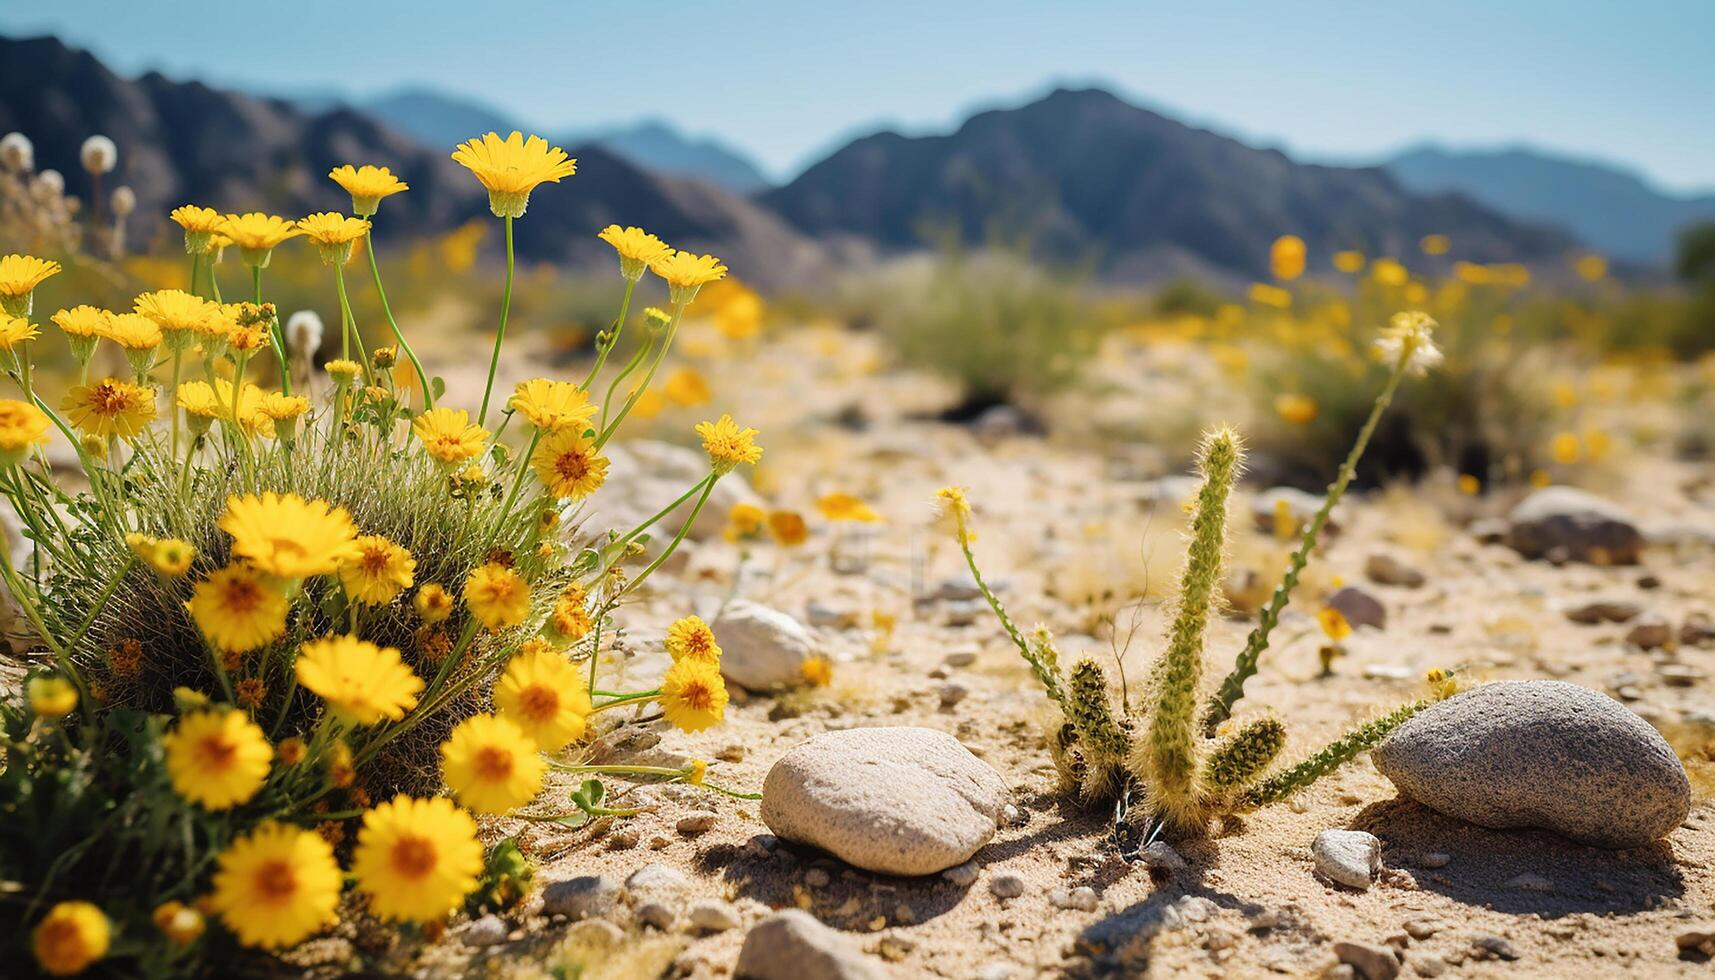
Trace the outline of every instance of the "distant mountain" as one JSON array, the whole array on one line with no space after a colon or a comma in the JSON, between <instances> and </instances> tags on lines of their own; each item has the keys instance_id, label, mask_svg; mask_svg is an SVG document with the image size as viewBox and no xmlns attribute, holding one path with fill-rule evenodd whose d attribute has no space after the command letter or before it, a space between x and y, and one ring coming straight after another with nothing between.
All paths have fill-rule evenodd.
<instances>
[{"instance_id":1,"label":"distant mountain","mask_svg":"<svg viewBox=\"0 0 1715 980\"><path fill-rule=\"evenodd\" d=\"M460 99L426 88L406 88L362 102L360 108L413 137L430 149L445 148L447 152L466 140L492 131L505 135L515 129L526 129L501 111L473 100Z\"/></svg>"},{"instance_id":2,"label":"distant mountain","mask_svg":"<svg viewBox=\"0 0 1715 980\"><path fill-rule=\"evenodd\" d=\"M1528 261L1554 259L1575 245L1564 233L1510 219L1459 195L1414 195L1381 170L1301 165L1277 151L1257 149L1126 103L1103 90L1060 90L1024 107L979 113L950 135L911 137L885 132L858 139L761 198L802 230L816 236L856 236L895 250L917 247L930 235L951 230L968 242L981 242L996 226L1024 235L1040 254L1062 259L1095 261L1108 275L1150 276L1198 270L1255 277L1266 275L1269 243L1282 233L1300 234L1321 264L1337 249L1360 248L1371 254L1414 254L1420 237L1438 232L1454 238L1458 257L1479 261Z\"/></svg>"},{"instance_id":3,"label":"distant mountain","mask_svg":"<svg viewBox=\"0 0 1715 980\"><path fill-rule=\"evenodd\" d=\"M751 194L770 187L772 183L752 160L741 152L715 139L689 137L663 121L646 120L633 125L601 129L580 133L567 138L571 142L595 142L656 172L710 180L738 193Z\"/></svg>"},{"instance_id":4,"label":"distant mountain","mask_svg":"<svg viewBox=\"0 0 1715 980\"><path fill-rule=\"evenodd\" d=\"M1459 152L1428 144L1403 152L1383 165L1410 189L1427 192L1457 191L1507 215L1566 228L1594 248L1613 257L1651 264L1665 264L1671 257L1677 232L1689 223L1715 220L1715 195L1681 196L1659 190L1637 173L1611 165L1520 148Z\"/></svg>"},{"instance_id":5,"label":"distant mountain","mask_svg":"<svg viewBox=\"0 0 1715 980\"><path fill-rule=\"evenodd\" d=\"M50 38L0 40L0 131L20 130L35 141L37 165L62 170L70 194L87 195L88 177L76 163L81 141L93 132L108 135L119 146L119 168L106 185L129 184L137 194L138 209L128 227L135 240L166 245L177 235L165 220L170 208L187 202L234 210L265 210L288 215L350 208L349 198L325 176L332 167L349 162L389 165L411 185L411 192L388 202L377 227L378 242L447 230L470 218L488 215L486 195L469 173L450 160L450 144L430 148L363 112L342 106L313 116L282 100L258 98L149 74L134 80L121 79L89 54ZM703 183L656 175L599 146L567 146L579 160L577 177L536 191L526 218L516 224L516 249L523 260L611 263L612 251L593 236L609 222L643 225L678 246L716 252L741 276L765 285L789 282L823 260L819 247L752 200Z\"/></svg>"}]
</instances>

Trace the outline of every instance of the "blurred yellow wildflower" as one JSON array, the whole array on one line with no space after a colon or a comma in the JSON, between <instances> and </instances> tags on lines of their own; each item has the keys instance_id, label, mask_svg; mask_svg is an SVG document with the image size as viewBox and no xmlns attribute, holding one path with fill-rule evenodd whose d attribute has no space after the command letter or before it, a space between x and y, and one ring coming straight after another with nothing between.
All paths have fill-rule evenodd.
<instances>
[{"instance_id":1,"label":"blurred yellow wildflower","mask_svg":"<svg viewBox=\"0 0 1715 980\"><path fill-rule=\"evenodd\" d=\"M348 164L332 169L327 175L352 197L352 212L360 217L369 217L376 213L381 199L409 189L407 184L391 173L390 168L367 165L356 167Z\"/></svg>"},{"instance_id":2,"label":"blurred yellow wildflower","mask_svg":"<svg viewBox=\"0 0 1715 980\"><path fill-rule=\"evenodd\" d=\"M1295 235L1288 234L1277 238L1273 243L1270 250L1270 267L1272 276L1279 281L1292 281L1303 275L1306 265L1306 246L1303 239Z\"/></svg>"},{"instance_id":3,"label":"blurred yellow wildflower","mask_svg":"<svg viewBox=\"0 0 1715 980\"><path fill-rule=\"evenodd\" d=\"M106 915L94 904L84 901L62 901L53 906L31 933L31 948L33 956L43 972L53 976L70 976L82 973L107 955L111 943L112 927Z\"/></svg>"},{"instance_id":4,"label":"blurred yellow wildflower","mask_svg":"<svg viewBox=\"0 0 1715 980\"><path fill-rule=\"evenodd\" d=\"M401 794L365 813L351 865L360 890L370 895L372 912L385 920L436 921L455 909L475 886L483 864L483 850L474 820L447 798L415 799Z\"/></svg>"},{"instance_id":5,"label":"blurred yellow wildflower","mask_svg":"<svg viewBox=\"0 0 1715 980\"><path fill-rule=\"evenodd\" d=\"M184 716L162 740L166 765L173 787L181 796L210 810L224 810L248 801L263 785L275 754L261 728L241 710L195 711Z\"/></svg>"},{"instance_id":6,"label":"blurred yellow wildflower","mask_svg":"<svg viewBox=\"0 0 1715 980\"><path fill-rule=\"evenodd\" d=\"M344 879L330 845L320 834L270 820L232 842L219 856L209 906L242 944L270 949L296 944L334 922Z\"/></svg>"}]
</instances>

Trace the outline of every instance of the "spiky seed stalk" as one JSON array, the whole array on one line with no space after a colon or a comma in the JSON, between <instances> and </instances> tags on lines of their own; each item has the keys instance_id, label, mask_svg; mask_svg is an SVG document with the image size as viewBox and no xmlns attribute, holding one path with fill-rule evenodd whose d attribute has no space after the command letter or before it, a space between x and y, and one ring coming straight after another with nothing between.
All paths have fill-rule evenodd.
<instances>
[{"instance_id":1,"label":"spiky seed stalk","mask_svg":"<svg viewBox=\"0 0 1715 980\"><path fill-rule=\"evenodd\" d=\"M1075 664L1070 675L1067 715L1078 736L1086 764L1085 795L1091 799L1105 798L1115 786L1114 779L1126 760L1130 747L1130 739L1115 720L1112 711L1107 674L1095 660L1086 658Z\"/></svg>"},{"instance_id":2,"label":"spiky seed stalk","mask_svg":"<svg viewBox=\"0 0 1715 980\"><path fill-rule=\"evenodd\" d=\"M1086 770L1076 730L1071 722L1066 722L1049 732L1047 740L1049 752L1060 778L1058 790L1064 795L1080 791L1083 785Z\"/></svg>"},{"instance_id":3,"label":"spiky seed stalk","mask_svg":"<svg viewBox=\"0 0 1715 980\"><path fill-rule=\"evenodd\" d=\"M1242 798L1239 809L1252 810L1279 802L1307 787L1364 751L1373 748L1412 716L1435 702L1437 698L1427 698L1395 708L1392 712L1360 726L1301 762L1275 774L1256 786Z\"/></svg>"},{"instance_id":4,"label":"spiky seed stalk","mask_svg":"<svg viewBox=\"0 0 1715 980\"><path fill-rule=\"evenodd\" d=\"M1285 726L1275 718L1261 718L1248 723L1222 742L1206 757L1203 768L1203 782L1208 791L1219 794L1241 789L1260 776L1284 748L1286 737Z\"/></svg>"},{"instance_id":5,"label":"spiky seed stalk","mask_svg":"<svg viewBox=\"0 0 1715 980\"><path fill-rule=\"evenodd\" d=\"M1153 671L1156 703L1143 744L1139 778L1148 784L1158 813L1180 825L1194 821L1198 795L1195 788L1197 771L1195 718L1204 636L1220 579L1224 555L1227 501L1243 456L1236 433L1224 427L1207 436L1198 463L1203 476L1192 524L1191 539L1181 577L1176 611L1165 648Z\"/></svg>"},{"instance_id":6,"label":"spiky seed stalk","mask_svg":"<svg viewBox=\"0 0 1715 980\"><path fill-rule=\"evenodd\" d=\"M1373 403L1369 414L1335 479L1327 489L1324 501L1305 527L1299 545L1292 555L1285 575L1260 613L1258 625L1248 635L1246 645L1237 657L1234 666L1209 701L1204 713L1204 732L1210 736L1231 715L1233 706L1242 698L1245 682L1256 673L1261 654L1267 649L1272 631L1278 624L1329 517L1355 475L1356 468L1382 415L1390 404L1409 367L1410 356L1400 357L1382 390Z\"/></svg>"}]
</instances>

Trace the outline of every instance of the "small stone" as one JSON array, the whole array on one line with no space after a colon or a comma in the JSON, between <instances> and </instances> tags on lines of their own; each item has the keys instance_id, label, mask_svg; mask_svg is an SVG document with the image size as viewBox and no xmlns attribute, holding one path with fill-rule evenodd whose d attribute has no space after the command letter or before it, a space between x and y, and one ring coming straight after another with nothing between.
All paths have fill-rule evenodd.
<instances>
[{"instance_id":1,"label":"small stone","mask_svg":"<svg viewBox=\"0 0 1715 980\"><path fill-rule=\"evenodd\" d=\"M687 835L695 835L707 832L715 826L718 816L712 812L701 812L692 814L679 819L675 825L678 832Z\"/></svg>"},{"instance_id":2,"label":"small stone","mask_svg":"<svg viewBox=\"0 0 1715 980\"><path fill-rule=\"evenodd\" d=\"M1017 898L1023 895L1026 888L1026 884L1023 878L1015 873L1003 872L992 877L989 884L991 893L997 897L1003 899Z\"/></svg>"},{"instance_id":3,"label":"small stone","mask_svg":"<svg viewBox=\"0 0 1715 980\"><path fill-rule=\"evenodd\" d=\"M1441 977L1449 968L1448 963L1440 957L1432 954L1413 955L1410 962L1417 975L1427 978Z\"/></svg>"},{"instance_id":4,"label":"small stone","mask_svg":"<svg viewBox=\"0 0 1715 980\"><path fill-rule=\"evenodd\" d=\"M883 980L885 974L879 965L853 947L843 935L821 923L808 913L798 909L790 909L775 914L757 924L746 935L734 970L735 976L758 980Z\"/></svg>"},{"instance_id":5,"label":"small stone","mask_svg":"<svg viewBox=\"0 0 1715 980\"><path fill-rule=\"evenodd\" d=\"M855 611L847 609L837 609L820 602L812 600L807 604L805 612L808 624L813 627L836 629L851 629L859 625L860 619Z\"/></svg>"},{"instance_id":6,"label":"small stone","mask_svg":"<svg viewBox=\"0 0 1715 980\"><path fill-rule=\"evenodd\" d=\"M614 923L605 919L595 918L576 922L565 931L567 940L578 945L596 949L609 949L617 947L627 940L625 932Z\"/></svg>"},{"instance_id":7,"label":"small stone","mask_svg":"<svg viewBox=\"0 0 1715 980\"><path fill-rule=\"evenodd\" d=\"M670 896L685 893L691 886L691 882L683 873L673 866L657 863L651 863L643 866L631 874L625 881L625 890L629 896Z\"/></svg>"},{"instance_id":8,"label":"small stone","mask_svg":"<svg viewBox=\"0 0 1715 980\"><path fill-rule=\"evenodd\" d=\"M975 864L967 862L955 866L942 872L942 877L957 887L967 888L974 884L980 875L980 870Z\"/></svg>"},{"instance_id":9,"label":"small stone","mask_svg":"<svg viewBox=\"0 0 1715 980\"><path fill-rule=\"evenodd\" d=\"M1483 544L1501 544L1507 539L1510 527L1506 520L1498 518L1484 518L1472 522L1467 529L1473 538Z\"/></svg>"},{"instance_id":10,"label":"small stone","mask_svg":"<svg viewBox=\"0 0 1715 980\"><path fill-rule=\"evenodd\" d=\"M1352 967L1358 976L1368 980L1392 980L1400 973L1400 961L1391 947L1349 942L1336 942L1333 946L1333 951L1340 961Z\"/></svg>"},{"instance_id":11,"label":"small stone","mask_svg":"<svg viewBox=\"0 0 1715 980\"><path fill-rule=\"evenodd\" d=\"M1683 646L1701 647L1715 643L1715 619L1705 612L1693 612L1687 616L1680 627L1679 642Z\"/></svg>"},{"instance_id":12,"label":"small stone","mask_svg":"<svg viewBox=\"0 0 1715 980\"><path fill-rule=\"evenodd\" d=\"M1387 553L1375 553L1366 560L1365 575L1378 584L1408 588L1419 588L1425 584L1426 578L1422 572Z\"/></svg>"},{"instance_id":13,"label":"small stone","mask_svg":"<svg viewBox=\"0 0 1715 980\"><path fill-rule=\"evenodd\" d=\"M749 690L764 691L804 684L803 664L818 653L819 643L809 629L786 613L748 600L739 599L728 603L711 627L722 650L721 669L727 679Z\"/></svg>"},{"instance_id":14,"label":"small stone","mask_svg":"<svg viewBox=\"0 0 1715 980\"><path fill-rule=\"evenodd\" d=\"M969 627L985 617L991 612L985 601L979 600L946 601L941 606L944 624L951 627Z\"/></svg>"},{"instance_id":15,"label":"small stone","mask_svg":"<svg viewBox=\"0 0 1715 980\"><path fill-rule=\"evenodd\" d=\"M635 848L640 841L640 834L634 829L627 828L609 835L606 839L606 847L611 850L625 850Z\"/></svg>"},{"instance_id":16,"label":"small stone","mask_svg":"<svg viewBox=\"0 0 1715 980\"><path fill-rule=\"evenodd\" d=\"M1379 630L1385 628L1387 615L1384 605L1371 594L1355 586L1349 585L1341 588L1328 598L1326 605L1340 612L1353 627L1368 626Z\"/></svg>"},{"instance_id":17,"label":"small stone","mask_svg":"<svg viewBox=\"0 0 1715 980\"><path fill-rule=\"evenodd\" d=\"M1508 542L1525 558L1549 558L1555 552L1567 559L1601 565L1624 565L1637 563L1644 541L1642 533L1630 516L1613 504L1592 494L1571 487L1553 486L1537 490L1516 506L1509 516Z\"/></svg>"},{"instance_id":18,"label":"small stone","mask_svg":"<svg viewBox=\"0 0 1715 980\"><path fill-rule=\"evenodd\" d=\"M1342 885L1363 890L1369 888L1380 865L1380 840L1373 835L1362 831L1340 830L1324 830L1317 835L1311 848L1317 871L1330 880Z\"/></svg>"},{"instance_id":19,"label":"small stone","mask_svg":"<svg viewBox=\"0 0 1715 980\"><path fill-rule=\"evenodd\" d=\"M1472 944L1474 948L1500 959L1513 962L1519 958L1517 951L1511 942L1504 938L1491 935L1476 938Z\"/></svg>"},{"instance_id":20,"label":"small stone","mask_svg":"<svg viewBox=\"0 0 1715 980\"><path fill-rule=\"evenodd\" d=\"M1411 938L1419 941L1428 939L1437 933L1440 928L1440 924L1432 920L1422 919L1407 920L1404 926L1404 930Z\"/></svg>"},{"instance_id":21,"label":"small stone","mask_svg":"<svg viewBox=\"0 0 1715 980\"><path fill-rule=\"evenodd\" d=\"M620 884L605 876L594 875L577 877L568 880L549 883L543 890L542 912L549 915L564 915L574 920L603 916L615 908L620 894Z\"/></svg>"},{"instance_id":22,"label":"small stone","mask_svg":"<svg viewBox=\"0 0 1715 980\"><path fill-rule=\"evenodd\" d=\"M636 908L636 914L639 922L647 926L663 931L670 929L676 918L676 913L667 903L650 901L643 903Z\"/></svg>"},{"instance_id":23,"label":"small stone","mask_svg":"<svg viewBox=\"0 0 1715 980\"><path fill-rule=\"evenodd\" d=\"M1139 853L1139 858L1148 868L1170 872L1178 872L1187 868L1187 863L1181 855L1165 842L1157 841L1143 848Z\"/></svg>"},{"instance_id":24,"label":"small stone","mask_svg":"<svg viewBox=\"0 0 1715 980\"><path fill-rule=\"evenodd\" d=\"M875 950L882 958L892 962L898 962L904 959L916 948L916 944L907 937L896 935L889 935L881 938L878 942Z\"/></svg>"},{"instance_id":25,"label":"small stone","mask_svg":"<svg viewBox=\"0 0 1715 980\"><path fill-rule=\"evenodd\" d=\"M969 667L977 661L978 657L977 651L973 649L964 649L950 652L945 656L943 661L946 666L954 668L960 668Z\"/></svg>"},{"instance_id":26,"label":"small stone","mask_svg":"<svg viewBox=\"0 0 1715 980\"><path fill-rule=\"evenodd\" d=\"M819 868L810 868L805 873L804 880L806 886L813 888L825 888L831 883L831 877L825 869Z\"/></svg>"},{"instance_id":27,"label":"small stone","mask_svg":"<svg viewBox=\"0 0 1715 980\"><path fill-rule=\"evenodd\" d=\"M747 756L744 746L735 744L726 746L716 752L715 757L721 761L736 763L742 761Z\"/></svg>"},{"instance_id":28,"label":"small stone","mask_svg":"<svg viewBox=\"0 0 1715 980\"><path fill-rule=\"evenodd\" d=\"M1628 622L1643 613L1643 607L1638 603L1622 599L1602 599L1567 608L1565 615L1571 621L1583 624L1597 624L1605 622L1618 623Z\"/></svg>"},{"instance_id":29,"label":"small stone","mask_svg":"<svg viewBox=\"0 0 1715 980\"><path fill-rule=\"evenodd\" d=\"M1655 614L1648 614L1639 619L1626 634L1626 642L1646 650L1664 647L1673 642L1673 630L1671 625L1665 618Z\"/></svg>"},{"instance_id":30,"label":"small stone","mask_svg":"<svg viewBox=\"0 0 1715 980\"><path fill-rule=\"evenodd\" d=\"M1715 923L1698 926L1677 935L1675 940L1677 949L1684 953L1690 953L1707 957L1715 958Z\"/></svg>"},{"instance_id":31,"label":"small stone","mask_svg":"<svg viewBox=\"0 0 1715 980\"><path fill-rule=\"evenodd\" d=\"M1664 663L1657 666L1656 671L1666 685L1676 687L1692 687L1707 676L1705 671L1693 665L1681 663Z\"/></svg>"},{"instance_id":32,"label":"small stone","mask_svg":"<svg viewBox=\"0 0 1715 980\"><path fill-rule=\"evenodd\" d=\"M1088 912L1094 912L1099 904L1099 899L1095 891L1087 886L1080 886L1069 891L1057 890L1051 893L1050 901L1056 908Z\"/></svg>"},{"instance_id":33,"label":"small stone","mask_svg":"<svg viewBox=\"0 0 1715 980\"><path fill-rule=\"evenodd\" d=\"M957 682L951 682L942 686L939 691L939 698L941 707L950 708L956 705L966 698L970 692L968 687Z\"/></svg>"},{"instance_id":34,"label":"small stone","mask_svg":"<svg viewBox=\"0 0 1715 980\"><path fill-rule=\"evenodd\" d=\"M940 582L935 590L926 597L931 601L966 601L985 600L982 591L967 569L961 569L959 573ZM991 588L998 593L1006 590L1002 582L991 583Z\"/></svg>"},{"instance_id":35,"label":"small stone","mask_svg":"<svg viewBox=\"0 0 1715 980\"><path fill-rule=\"evenodd\" d=\"M505 922L497 915L489 914L465 923L454 932L464 945L475 948L489 947L503 944L507 941L509 930Z\"/></svg>"},{"instance_id":36,"label":"small stone","mask_svg":"<svg viewBox=\"0 0 1715 980\"><path fill-rule=\"evenodd\" d=\"M1510 879L1504 883L1503 887L1514 890L1544 893L1551 893L1555 890L1552 882L1542 876L1531 873L1523 873Z\"/></svg>"},{"instance_id":37,"label":"small stone","mask_svg":"<svg viewBox=\"0 0 1715 980\"><path fill-rule=\"evenodd\" d=\"M651 849L658 851L663 850L670 846L671 842L666 838L659 835L652 836L648 844Z\"/></svg>"},{"instance_id":38,"label":"small stone","mask_svg":"<svg viewBox=\"0 0 1715 980\"><path fill-rule=\"evenodd\" d=\"M708 932L721 932L736 928L741 924L740 918L730 905L722 902L703 902L692 906L688 914L689 921L695 928Z\"/></svg>"}]
</instances>

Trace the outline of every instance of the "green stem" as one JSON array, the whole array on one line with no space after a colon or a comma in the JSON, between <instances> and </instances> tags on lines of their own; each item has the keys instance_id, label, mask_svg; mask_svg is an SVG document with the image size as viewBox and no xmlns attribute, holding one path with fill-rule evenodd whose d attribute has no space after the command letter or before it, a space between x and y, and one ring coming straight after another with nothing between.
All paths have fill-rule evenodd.
<instances>
[{"instance_id":1,"label":"green stem","mask_svg":"<svg viewBox=\"0 0 1715 980\"><path fill-rule=\"evenodd\" d=\"M605 364L610 353L616 346L627 319L630 301L636 284L635 280L627 279L626 285L618 318L615 320L611 335L598 352L597 358L588 375L579 388L588 391Z\"/></svg>"},{"instance_id":2,"label":"green stem","mask_svg":"<svg viewBox=\"0 0 1715 980\"><path fill-rule=\"evenodd\" d=\"M718 477L712 474L705 483L702 492L690 514L684 522L673 539L657 558L638 575L627 582L620 591L619 595L623 596L645 580L669 558L684 539L710 497Z\"/></svg>"},{"instance_id":3,"label":"green stem","mask_svg":"<svg viewBox=\"0 0 1715 980\"><path fill-rule=\"evenodd\" d=\"M393 317L382 282L373 242L373 223L370 232L365 235L365 244L373 279L384 315L396 340L412 364L417 374L423 393L425 408L432 409L434 405L434 395L431 389L428 376L421 362Z\"/></svg>"},{"instance_id":4,"label":"green stem","mask_svg":"<svg viewBox=\"0 0 1715 980\"><path fill-rule=\"evenodd\" d=\"M506 330L513 287L515 265L513 237L513 218L507 215L504 219L506 262L506 275L500 317L483 397L479 414L478 425L484 425Z\"/></svg>"},{"instance_id":5,"label":"green stem","mask_svg":"<svg viewBox=\"0 0 1715 980\"><path fill-rule=\"evenodd\" d=\"M281 377L281 388L284 395L291 395L291 389L288 364L283 339L283 326L276 311L269 332L269 339L276 356ZM253 292L253 302L259 309L262 305L262 271L260 265L252 266Z\"/></svg>"},{"instance_id":6,"label":"green stem","mask_svg":"<svg viewBox=\"0 0 1715 980\"><path fill-rule=\"evenodd\" d=\"M650 691L626 695L593 707L590 713L597 713L612 708L640 702L652 700L660 696L661 693L659 689Z\"/></svg>"},{"instance_id":7,"label":"green stem","mask_svg":"<svg viewBox=\"0 0 1715 980\"><path fill-rule=\"evenodd\" d=\"M621 371L610 383L603 400L601 415L602 428L605 428L613 396L621 383L635 371L648 356L653 349L654 337L646 337Z\"/></svg>"},{"instance_id":8,"label":"green stem","mask_svg":"<svg viewBox=\"0 0 1715 980\"><path fill-rule=\"evenodd\" d=\"M686 303L674 304L671 320L666 330L665 337L660 347L657 351L642 381L638 384L622 406L616 417L610 422L605 422L605 426L594 447L600 449L612 436L648 388L673 343Z\"/></svg>"}]
</instances>

